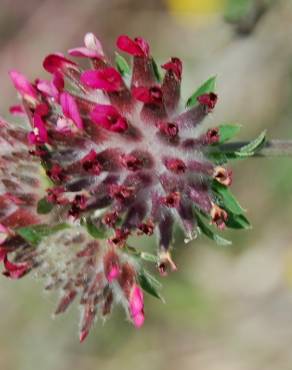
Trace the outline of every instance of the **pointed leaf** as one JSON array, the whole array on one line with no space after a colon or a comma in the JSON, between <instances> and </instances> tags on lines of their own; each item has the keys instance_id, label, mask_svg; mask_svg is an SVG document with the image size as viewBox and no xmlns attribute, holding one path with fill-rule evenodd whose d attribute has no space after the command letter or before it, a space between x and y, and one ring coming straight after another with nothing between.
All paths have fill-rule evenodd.
<instances>
[{"instance_id":1,"label":"pointed leaf","mask_svg":"<svg viewBox=\"0 0 292 370\"><path fill-rule=\"evenodd\" d=\"M130 74L131 70L130 71L130 66L128 64L126 60L123 56L116 52L115 62L118 70L123 77L124 77Z\"/></svg>"},{"instance_id":2,"label":"pointed leaf","mask_svg":"<svg viewBox=\"0 0 292 370\"><path fill-rule=\"evenodd\" d=\"M251 229L252 226L251 225L247 218L243 215L237 215L230 213L228 213L228 218L226 222L226 226L230 228L237 229Z\"/></svg>"},{"instance_id":3,"label":"pointed leaf","mask_svg":"<svg viewBox=\"0 0 292 370\"><path fill-rule=\"evenodd\" d=\"M95 239L104 239L106 236L106 230L103 228L98 228L93 222L90 218L87 218L84 222L86 228L88 233Z\"/></svg>"},{"instance_id":4,"label":"pointed leaf","mask_svg":"<svg viewBox=\"0 0 292 370\"><path fill-rule=\"evenodd\" d=\"M197 104L197 98L202 95L208 93L214 92L216 87L216 76L213 76L206 81L191 95L187 101L186 106L188 108L189 108Z\"/></svg>"},{"instance_id":5,"label":"pointed leaf","mask_svg":"<svg viewBox=\"0 0 292 370\"><path fill-rule=\"evenodd\" d=\"M220 200L221 200L223 206L228 210L237 215L239 215L245 212L245 211L241 206L235 197L231 192L229 188L223 185L216 181L214 181L212 185L212 188L214 192L218 195Z\"/></svg>"},{"instance_id":6,"label":"pointed leaf","mask_svg":"<svg viewBox=\"0 0 292 370\"><path fill-rule=\"evenodd\" d=\"M221 144L227 141L228 141L234 137L239 133L241 127L240 125L224 124L226 125L221 125L217 128L219 128L219 140L218 144Z\"/></svg>"},{"instance_id":7,"label":"pointed leaf","mask_svg":"<svg viewBox=\"0 0 292 370\"><path fill-rule=\"evenodd\" d=\"M225 239L216 233L208 226L204 223L201 217L197 214L197 218L198 226L201 232L205 235L210 239L214 241L219 245L226 246L226 245L230 245L232 244L231 241Z\"/></svg>"},{"instance_id":8,"label":"pointed leaf","mask_svg":"<svg viewBox=\"0 0 292 370\"><path fill-rule=\"evenodd\" d=\"M236 156L241 157L245 157L254 155L254 154L262 148L265 143L266 139L266 130L264 130L259 136L248 144L242 147L241 147L239 151L235 152Z\"/></svg>"},{"instance_id":9,"label":"pointed leaf","mask_svg":"<svg viewBox=\"0 0 292 370\"><path fill-rule=\"evenodd\" d=\"M64 223L60 223L53 226L45 225L34 225L27 227L23 227L16 230L16 233L22 237L29 243L35 246L39 244L42 240L44 238L48 236L53 234L70 227L68 224Z\"/></svg>"},{"instance_id":10,"label":"pointed leaf","mask_svg":"<svg viewBox=\"0 0 292 370\"><path fill-rule=\"evenodd\" d=\"M156 263L158 262L158 257L152 254L145 252L141 252L140 255L141 259L142 259L149 262Z\"/></svg>"},{"instance_id":11,"label":"pointed leaf","mask_svg":"<svg viewBox=\"0 0 292 370\"><path fill-rule=\"evenodd\" d=\"M128 245L126 245L125 248L126 251L132 255L137 258L139 258L145 261L153 263L158 263L158 257L155 255L151 254L147 252L141 252L132 246Z\"/></svg>"},{"instance_id":12,"label":"pointed leaf","mask_svg":"<svg viewBox=\"0 0 292 370\"><path fill-rule=\"evenodd\" d=\"M163 301L163 299L158 290L159 288L160 290L161 286L160 282L153 277L149 272L143 269L142 268L138 275L139 283L143 290L147 292L149 294Z\"/></svg>"},{"instance_id":13,"label":"pointed leaf","mask_svg":"<svg viewBox=\"0 0 292 370\"><path fill-rule=\"evenodd\" d=\"M46 198L41 198L37 204L37 213L40 214L47 214L51 212L54 207L54 205L52 203L48 202Z\"/></svg>"},{"instance_id":14,"label":"pointed leaf","mask_svg":"<svg viewBox=\"0 0 292 370\"><path fill-rule=\"evenodd\" d=\"M155 60L152 57L151 61L154 74L157 81L157 82L161 82L162 80L162 76L158 66Z\"/></svg>"},{"instance_id":15,"label":"pointed leaf","mask_svg":"<svg viewBox=\"0 0 292 370\"><path fill-rule=\"evenodd\" d=\"M229 159L228 155L226 155L226 153L221 152L217 151L217 152L212 151L208 153L206 153L209 160L210 160L216 164L218 165L222 165L227 163Z\"/></svg>"}]
</instances>

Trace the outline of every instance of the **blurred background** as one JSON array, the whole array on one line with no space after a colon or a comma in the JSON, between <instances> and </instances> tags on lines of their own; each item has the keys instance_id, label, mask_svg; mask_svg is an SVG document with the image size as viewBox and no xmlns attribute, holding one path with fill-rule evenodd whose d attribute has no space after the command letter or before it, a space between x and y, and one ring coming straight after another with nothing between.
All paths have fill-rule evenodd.
<instances>
[{"instance_id":1,"label":"blurred background","mask_svg":"<svg viewBox=\"0 0 292 370\"><path fill-rule=\"evenodd\" d=\"M123 311L116 309L110 321L97 323L87 341L80 346L77 334L79 315L77 306L67 314L52 321L51 317L57 297L43 293L42 284L30 277L13 283L5 278L0 278L0 370L91 370L95 369L160 370L184 369L217 370L292 370L292 230L291 225L292 203L292 163L290 158L276 159L255 159L234 163L234 178L233 191L246 209L253 226L253 230L233 232L226 236L234 240L231 247L217 247L202 237L185 246L180 237L176 238L174 255L180 271L163 280L165 304L146 296L146 323L142 330L137 330L125 321ZM43 0L0 0L0 113L8 119L8 106L15 102L15 93L8 78L7 71L12 68L18 69L31 78L45 75L41 67L44 56L52 51L65 51L69 48L81 45L84 33L93 31L102 41L108 54L112 56L116 37L123 33L142 36L150 42L152 53L160 65L171 56L179 56L184 62L183 95L186 99L199 84L215 73L218 77L219 104L207 124L242 123L241 139L251 139L266 127L270 138L292 138L292 0Z\"/></svg>"}]
</instances>

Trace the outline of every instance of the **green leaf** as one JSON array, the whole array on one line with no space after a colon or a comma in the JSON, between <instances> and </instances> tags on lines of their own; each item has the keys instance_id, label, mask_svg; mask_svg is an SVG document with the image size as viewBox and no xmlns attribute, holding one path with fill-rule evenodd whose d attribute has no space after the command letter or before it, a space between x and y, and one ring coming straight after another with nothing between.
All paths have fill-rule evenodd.
<instances>
[{"instance_id":1,"label":"green leaf","mask_svg":"<svg viewBox=\"0 0 292 370\"><path fill-rule=\"evenodd\" d=\"M219 152L207 152L206 154L209 160L210 160L216 164L218 165L222 165L227 163L229 158L227 154L226 156L226 153L221 152L217 151Z\"/></svg>"},{"instance_id":2,"label":"green leaf","mask_svg":"<svg viewBox=\"0 0 292 370\"><path fill-rule=\"evenodd\" d=\"M157 81L157 82L161 82L162 80L162 76L157 64L155 60L152 57L151 61L154 74Z\"/></svg>"},{"instance_id":3,"label":"green leaf","mask_svg":"<svg viewBox=\"0 0 292 370\"><path fill-rule=\"evenodd\" d=\"M191 95L187 101L186 106L188 108L192 107L192 106L196 105L198 97L204 94L214 92L216 87L216 76L213 76L206 81Z\"/></svg>"},{"instance_id":4,"label":"green leaf","mask_svg":"<svg viewBox=\"0 0 292 370\"><path fill-rule=\"evenodd\" d=\"M239 133L241 127L240 125L224 124L226 125L221 125L217 128L219 128L219 140L218 144L221 144L227 141L228 141L234 137Z\"/></svg>"},{"instance_id":5,"label":"green leaf","mask_svg":"<svg viewBox=\"0 0 292 370\"><path fill-rule=\"evenodd\" d=\"M47 214L51 212L55 205L49 202L48 202L46 198L41 198L37 204L37 213L40 214Z\"/></svg>"},{"instance_id":6,"label":"green leaf","mask_svg":"<svg viewBox=\"0 0 292 370\"><path fill-rule=\"evenodd\" d=\"M94 224L90 218L86 218L84 222L88 233L95 239L102 239L106 238L106 230L103 228L99 228Z\"/></svg>"},{"instance_id":7,"label":"green leaf","mask_svg":"<svg viewBox=\"0 0 292 370\"><path fill-rule=\"evenodd\" d=\"M226 245L230 245L232 244L231 241L225 239L216 233L208 226L204 223L201 217L197 214L197 218L198 226L201 232L210 239L214 241L219 245L226 246Z\"/></svg>"},{"instance_id":8,"label":"green leaf","mask_svg":"<svg viewBox=\"0 0 292 370\"><path fill-rule=\"evenodd\" d=\"M137 258L139 258L145 261L153 263L158 263L158 257L155 255L151 254L147 252L141 252L132 246L128 245L126 245L125 250L132 255Z\"/></svg>"},{"instance_id":9,"label":"green leaf","mask_svg":"<svg viewBox=\"0 0 292 370\"><path fill-rule=\"evenodd\" d=\"M124 77L130 74L131 70L130 71L130 66L128 64L126 60L123 56L116 52L115 62L118 70L121 74Z\"/></svg>"},{"instance_id":10,"label":"green leaf","mask_svg":"<svg viewBox=\"0 0 292 370\"><path fill-rule=\"evenodd\" d=\"M266 130L264 130L259 136L248 144L240 148L240 150L235 152L235 155L238 157L246 157L254 155L254 154L262 148L265 143L266 139Z\"/></svg>"},{"instance_id":11,"label":"green leaf","mask_svg":"<svg viewBox=\"0 0 292 370\"><path fill-rule=\"evenodd\" d=\"M16 233L26 240L29 243L35 246L37 246L42 240L44 238L58 232L70 227L68 224L64 223L60 223L53 226L45 225L34 225L27 227L23 227L16 230Z\"/></svg>"},{"instance_id":12,"label":"green leaf","mask_svg":"<svg viewBox=\"0 0 292 370\"><path fill-rule=\"evenodd\" d=\"M212 185L212 188L214 192L218 195L223 206L228 210L237 215L240 215L246 211L241 207L241 206L235 197L231 192L229 188L223 185L216 181L214 181Z\"/></svg>"},{"instance_id":13,"label":"green leaf","mask_svg":"<svg viewBox=\"0 0 292 370\"><path fill-rule=\"evenodd\" d=\"M140 255L141 259L145 260L146 261L154 263L158 263L158 257L155 255L145 252L141 252Z\"/></svg>"},{"instance_id":14,"label":"green leaf","mask_svg":"<svg viewBox=\"0 0 292 370\"><path fill-rule=\"evenodd\" d=\"M138 277L139 283L143 290L147 292L149 294L163 301L163 299L158 290L161 288L161 283L156 279L147 271L145 269L141 269L141 270L138 275Z\"/></svg>"},{"instance_id":15,"label":"green leaf","mask_svg":"<svg viewBox=\"0 0 292 370\"><path fill-rule=\"evenodd\" d=\"M247 218L243 215L237 215L230 213L228 213L228 218L226 222L226 226L230 228L237 229L251 229L252 226L251 225Z\"/></svg>"}]
</instances>

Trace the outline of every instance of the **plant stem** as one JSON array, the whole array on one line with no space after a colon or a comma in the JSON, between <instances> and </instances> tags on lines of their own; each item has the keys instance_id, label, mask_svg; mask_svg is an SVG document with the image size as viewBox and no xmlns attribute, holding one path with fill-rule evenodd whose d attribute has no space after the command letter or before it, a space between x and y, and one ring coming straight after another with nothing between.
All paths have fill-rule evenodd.
<instances>
[{"instance_id":1,"label":"plant stem","mask_svg":"<svg viewBox=\"0 0 292 370\"><path fill-rule=\"evenodd\" d=\"M292 140L270 140L265 143L261 149L254 154L254 157L288 157L292 156ZM235 142L223 144L219 146L220 152L227 153L238 151L242 147L250 143L247 141L243 141L239 142Z\"/></svg>"}]
</instances>

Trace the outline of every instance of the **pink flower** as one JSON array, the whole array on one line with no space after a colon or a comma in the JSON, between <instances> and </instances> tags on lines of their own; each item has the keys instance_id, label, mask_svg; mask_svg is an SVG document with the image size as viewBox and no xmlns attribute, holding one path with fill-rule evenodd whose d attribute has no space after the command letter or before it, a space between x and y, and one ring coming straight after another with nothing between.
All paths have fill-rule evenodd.
<instances>
[{"instance_id":1,"label":"pink flower","mask_svg":"<svg viewBox=\"0 0 292 370\"><path fill-rule=\"evenodd\" d=\"M205 145L211 145L219 142L220 139L219 130L218 128L211 128L213 129L209 129L203 138L203 141Z\"/></svg>"},{"instance_id":2,"label":"pink flower","mask_svg":"<svg viewBox=\"0 0 292 370\"><path fill-rule=\"evenodd\" d=\"M3 273L3 275L12 279L18 279L22 277L30 270L30 266L29 264L25 262L21 263L13 263L8 260L7 255L3 258L4 264L6 270Z\"/></svg>"},{"instance_id":3,"label":"pink flower","mask_svg":"<svg viewBox=\"0 0 292 370\"><path fill-rule=\"evenodd\" d=\"M104 90L107 92L115 92L121 89L123 85L123 81L121 76L116 69L111 67L107 67L99 70L88 70L82 73L81 77L81 81L87 86L91 88L100 89Z\"/></svg>"},{"instance_id":4,"label":"pink flower","mask_svg":"<svg viewBox=\"0 0 292 370\"><path fill-rule=\"evenodd\" d=\"M182 63L180 59L178 58L170 58L172 59L168 62L162 65L161 67L167 71L171 72L175 75L178 80L181 80L182 74Z\"/></svg>"},{"instance_id":5,"label":"pink flower","mask_svg":"<svg viewBox=\"0 0 292 370\"><path fill-rule=\"evenodd\" d=\"M72 61L66 58L61 54L60 54L54 53L56 54L51 54L46 57L43 63L43 65L44 69L50 73L63 72L67 70L67 69L71 69L76 70L77 68L77 64Z\"/></svg>"},{"instance_id":6,"label":"pink flower","mask_svg":"<svg viewBox=\"0 0 292 370\"><path fill-rule=\"evenodd\" d=\"M212 223L217 226L220 230L223 230L225 228L228 215L226 211L220 208L215 204L213 204L210 214L211 214Z\"/></svg>"},{"instance_id":7,"label":"pink flower","mask_svg":"<svg viewBox=\"0 0 292 370\"><path fill-rule=\"evenodd\" d=\"M49 112L49 106L45 103L41 103L37 105L35 109L34 113L42 117L47 115Z\"/></svg>"},{"instance_id":8,"label":"pink flower","mask_svg":"<svg viewBox=\"0 0 292 370\"><path fill-rule=\"evenodd\" d=\"M83 124L79 111L78 107L75 100L72 95L71 96L68 92L64 92L60 94L60 102L62 109L63 113L67 118L72 120L75 124L77 128L82 129L83 129Z\"/></svg>"},{"instance_id":9,"label":"pink flower","mask_svg":"<svg viewBox=\"0 0 292 370\"><path fill-rule=\"evenodd\" d=\"M162 102L162 92L160 87L156 86L150 88L142 87L135 87L131 90L135 98L140 101L144 103L151 104L161 104Z\"/></svg>"},{"instance_id":10,"label":"pink flower","mask_svg":"<svg viewBox=\"0 0 292 370\"><path fill-rule=\"evenodd\" d=\"M109 283L111 283L119 277L121 272L121 268L120 265L121 265L119 257L114 248L112 246L107 252L104 256L103 259L103 265L105 273L106 279L107 279Z\"/></svg>"},{"instance_id":11,"label":"pink flower","mask_svg":"<svg viewBox=\"0 0 292 370\"><path fill-rule=\"evenodd\" d=\"M14 85L17 90L23 97L25 99L35 104L37 100L37 93L34 87L33 86L27 79L24 75L20 73L15 70L11 70L9 73L11 79Z\"/></svg>"},{"instance_id":12,"label":"pink flower","mask_svg":"<svg viewBox=\"0 0 292 370\"><path fill-rule=\"evenodd\" d=\"M9 193L5 193L5 198L11 202L16 205L22 205L24 204L23 200L22 200L17 196L13 194Z\"/></svg>"},{"instance_id":13,"label":"pink flower","mask_svg":"<svg viewBox=\"0 0 292 370\"><path fill-rule=\"evenodd\" d=\"M129 306L130 312L134 325L138 328L139 328L143 325L144 321L144 302L143 293L141 289L138 285L134 284L131 291L130 295Z\"/></svg>"},{"instance_id":14,"label":"pink flower","mask_svg":"<svg viewBox=\"0 0 292 370\"><path fill-rule=\"evenodd\" d=\"M37 81L37 89L46 96L49 97L55 98L57 100L61 91L63 91L64 87L64 79L60 72L55 72L53 75L53 79L52 81L40 80Z\"/></svg>"},{"instance_id":15,"label":"pink flower","mask_svg":"<svg viewBox=\"0 0 292 370\"><path fill-rule=\"evenodd\" d=\"M58 164L54 164L51 169L46 171L47 175L55 182L65 181L66 176L62 167Z\"/></svg>"},{"instance_id":16,"label":"pink flower","mask_svg":"<svg viewBox=\"0 0 292 370\"><path fill-rule=\"evenodd\" d=\"M181 159L177 158L166 158L164 162L165 165L168 170L172 172L177 174L181 174L185 172L186 170L186 164Z\"/></svg>"},{"instance_id":17,"label":"pink flower","mask_svg":"<svg viewBox=\"0 0 292 370\"><path fill-rule=\"evenodd\" d=\"M164 135L170 138L176 138L179 132L178 126L174 123L170 122L159 122L157 125L162 135Z\"/></svg>"},{"instance_id":18,"label":"pink flower","mask_svg":"<svg viewBox=\"0 0 292 370\"><path fill-rule=\"evenodd\" d=\"M147 42L142 38L137 36L134 40L129 37L125 35L120 35L122 36L119 36L116 43L118 48L123 51L133 56L138 57L149 57L149 46Z\"/></svg>"},{"instance_id":19,"label":"pink flower","mask_svg":"<svg viewBox=\"0 0 292 370\"><path fill-rule=\"evenodd\" d=\"M204 94L198 97L197 99L200 104L207 107L209 111L213 110L214 109L218 99L217 95L214 93L210 93L208 94Z\"/></svg>"},{"instance_id":20,"label":"pink flower","mask_svg":"<svg viewBox=\"0 0 292 370\"><path fill-rule=\"evenodd\" d=\"M39 114L35 113L34 116L34 130L28 134L28 140L31 145L37 145L44 144L48 142L48 137L47 130L45 126L45 124L42 118Z\"/></svg>"},{"instance_id":21,"label":"pink flower","mask_svg":"<svg viewBox=\"0 0 292 370\"><path fill-rule=\"evenodd\" d=\"M101 165L98 160L97 157L97 153L93 150L91 150L88 154L84 156L81 160L82 165L85 171L89 172L91 174L95 175L99 175L102 169Z\"/></svg>"},{"instance_id":22,"label":"pink flower","mask_svg":"<svg viewBox=\"0 0 292 370\"><path fill-rule=\"evenodd\" d=\"M169 208L178 208L180 203L181 197L179 192L175 191L173 192L171 192L165 196L160 198L160 201L162 205L164 205Z\"/></svg>"},{"instance_id":23,"label":"pink flower","mask_svg":"<svg viewBox=\"0 0 292 370\"><path fill-rule=\"evenodd\" d=\"M118 111L114 106L108 105L96 104L91 114L91 118L95 123L108 130L114 132L123 132L127 130L128 126L127 122L124 117L122 117Z\"/></svg>"},{"instance_id":24,"label":"pink flower","mask_svg":"<svg viewBox=\"0 0 292 370\"><path fill-rule=\"evenodd\" d=\"M99 40L91 33L87 33L84 38L84 42L85 46L74 48L69 50L68 53L73 56L80 57L94 58L98 59L102 59L104 58L104 54L102 46Z\"/></svg>"},{"instance_id":25,"label":"pink flower","mask_svg":"<svg viewBox=\"0 0 292 370\"><path fill-rule=\"evenodd\" d=\"M0 194L0 260L4 265L4 275L16 280L32 270L45 278L46 290L60 289L61 296L55 314L64 312L76 298L81 303L80 341L87 337L96 317L107 317L116 303L121 302L136 327L141 327L144 321L144 301L142 288L158 297L149 275L142 265L146 254L128 244L130 237L155 235L157 242L157 257L149 256L148 260L155 263L161 275L165 275L168 268L175 272L176 266L171 257L170 250L176 223L190 240L199 227L215 240L213 232L205 222L209 222L220 230L229 225L230 210L224 207L218 192L231 184L231 171L223 165L218 166L211 156L216 144L220 142L221 128L203 130L201 123L216 105L217 95L213 93L202 94L190 109L182 111L183 103L180 99L182 63L178 58L172 58L162 65L164 75L162 81L157 76L148 43L140 37L133 39L123 34L116 42L119 49L133 56L132 71L125 79L112 65L104 53L100 42L91 32L84 37L84 46L69 50L70 55L86 58L91 69L86 69L59 53L48 55L42 64L51 75L50 81L37 79L33 84L17 71L10 71L11 78L21 98L21 106L12 106L11 112L25 115L25 125L13 125L0 118L1 159L0 164L2 174Z\"/></svg>"},{"instance_id":26,"label":"pink flower","mask_svg":"<svg viewBox=\"0 0 292 370\"><path fill-rule=\"evenodd\" d=\"M9 112L13 115L17 116L21 116L25 115L25 112L22 106L20 105L14 105L9 108Z\"/></svg>"},{"instance_id":27,"label":"pink flower","mask_svg":"<svg viewBox=\"0 0 292 370\"><path fill-rule=\"evenodd\" d=\"M119 266L113 266L109 272L107 276L107 278L110 283L115 280L116 280L119 275L120 271L118 267Z\"/></svg>"}]
</instances>

